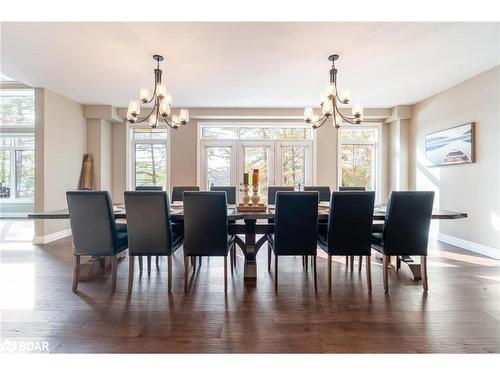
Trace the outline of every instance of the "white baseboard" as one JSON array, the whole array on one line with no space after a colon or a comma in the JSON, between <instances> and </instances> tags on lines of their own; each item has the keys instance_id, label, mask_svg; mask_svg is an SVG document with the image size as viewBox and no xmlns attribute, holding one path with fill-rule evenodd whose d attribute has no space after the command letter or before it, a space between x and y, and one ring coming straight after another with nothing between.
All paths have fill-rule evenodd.
<instances>
[{"instance_id":1,"label":"white baseboard","mask_svg":"<svg viewBox=\"0 0 500 375\"><path fill-rule=\"evenodd\" d=\"M60 231L41 236L34 236L33 239L33 244L46 244L66 237L71 236L71 229L68 229Z\"/></svg>"},{"instance_id":2,"label":"white baseboard","mask_svg":"<svg viewBox=\"0 0 500 375\"><path fill-rule=\"evenodd\" d=\"M441 233L438 233L437 240L471 251L476 253L496 259L500 259L500 249L498 249L473 242L461 239L456 237Z\"/></svg>"}]
</instances>

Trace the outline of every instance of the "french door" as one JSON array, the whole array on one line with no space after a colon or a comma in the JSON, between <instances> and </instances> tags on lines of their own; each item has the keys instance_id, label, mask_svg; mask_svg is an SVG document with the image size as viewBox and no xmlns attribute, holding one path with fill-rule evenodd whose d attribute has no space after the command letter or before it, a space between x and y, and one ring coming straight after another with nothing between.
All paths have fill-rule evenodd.
<instances>
[{"instance_id":1,"label":"french door","mask_svg":"<svg viewBox=\"0 0 500 375\"><path fill-rule=\"evenodd\" d=\"M294 186L296 190L303 190L303 185L312 185L312 140L293 140L287 141L265 140L202 140L201 145L200 166L201 188L209 190L211 185L220 186L240 186L243 182L243 174L259 168L260 176L260 192L262 201L266 201L268 186Z\"/></svg>"}]
</instances>

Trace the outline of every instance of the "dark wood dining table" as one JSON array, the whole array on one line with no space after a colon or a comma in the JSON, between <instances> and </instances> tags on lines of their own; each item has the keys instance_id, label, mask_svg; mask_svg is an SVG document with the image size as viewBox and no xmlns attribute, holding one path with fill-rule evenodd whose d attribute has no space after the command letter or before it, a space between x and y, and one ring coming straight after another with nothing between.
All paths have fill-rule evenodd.
<instances>
[{"instance_id":1,"label":"dark wood dining table","mask_svg":"<svg viewBox=\"0 0 500 375\"><path fill-rule=\"evenodd\" d=\"M275 214L274 206L269 206L265 212L241 212L234 206L228 206L227 217L229 224L229 233L236 235L236 243L241 249L245 257L244 268L244 277L245 285L250 286L254 285L257 279L256 258L259 249L266 243L268 234L272 234L274 230L274 224L266 222L269 219L273 219ZM67 209L63 209L44 213L32 213L28 215L28 219L39 220L62 219L69 219L69 213ZM457 212L438 209L433 209L432 219L446 219L451 220L464 218L468 217L466 213ZM171 207L171 219L175 221L182 221L184 217L182 205L174 203ZM376 206L373 217L374 221L384 220L385 216L385 206ZM126 212L123 205L114 205L114 214L116 219L126 219ZM318 219L327 219L329 212L327 204L320 204L318 212ZM418 275L414 275L414 279L418 280ZM411 258L406 260L411 264ZM262 235L258 240L257 235Z\"/></svg>"}]
</instances>

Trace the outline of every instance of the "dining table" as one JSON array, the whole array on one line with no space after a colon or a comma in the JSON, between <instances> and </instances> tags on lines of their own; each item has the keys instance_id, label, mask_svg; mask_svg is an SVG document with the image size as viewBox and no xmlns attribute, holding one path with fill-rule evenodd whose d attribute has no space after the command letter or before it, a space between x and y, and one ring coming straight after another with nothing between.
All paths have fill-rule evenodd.
<instances>
[{"instance_id":1,"label":"dining table","mask_svg":"<svg viewBox=\"0 0 500 375\"><path fill-rule=\"evenodd\" d=\"M274 230L274 224L268 220L275 218L275 205L268 205L263 211L257 212L249 212L238 209L236 205L228 205L227 210L228 229L230 234L235 235L235 240L236 244L241 250L244 256L244 282L246 286L254 286L257 279L257 266L256 257L259 250L267 241L269 235L273 234ZM67 209L63 209L48 212L32 213L28 214L28 219L39 220L69 219L69 213ZM466 213L437 209L433 209L432 216L432 220L452 220L466 218ZM180 222L184 220L184 214L182 202L174 202L170 204L171 220ZM411 275L414 280L420 280L420 267L412 266L413 260L411 257L404 257L401 264L407 264ZM329 212L329 202L320 202L318 208L318 220L324 220L328 218ZM385 219L386 207L382 205L378 205L374 207L373 221L382 221ZM126 220L126 212L124 204L114 204L113 208L115 219Z\"/></svg>"}]
</instances>

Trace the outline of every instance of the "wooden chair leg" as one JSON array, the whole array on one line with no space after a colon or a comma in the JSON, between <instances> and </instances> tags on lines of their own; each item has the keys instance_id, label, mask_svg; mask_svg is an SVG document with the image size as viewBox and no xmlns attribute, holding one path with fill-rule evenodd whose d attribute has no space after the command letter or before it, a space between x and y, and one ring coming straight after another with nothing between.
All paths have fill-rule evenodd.
<instances>
[{"instance_id":1,"label":"wooden chair leg","mask_svg":"<svg viewBox=\"0 0 500 375\"><path fill-rule=\"evenodd\" d=\"M362 268L362 264L363 256L359 256L358 271L359 272L361 272Z\"/></svg>"},{"instance_id":2,"label":"wooden chair leg","mask_svg":"<svg viewBox=\"0 0 500 375\"><path fill-rule=\"evenodd\" d=\"M237 251L236 246L236 242L233 242L232 247L232 257L231 261L234 267L235 266L236 266L237 255L236 252Z\"/></svg>"},{"instance_id":3,"label":"wooden chair leg","mask_svg":"<svg viewBox=\"0 0 500 375\"><path fill-rule=\"evenodd\" d=\"M349 256L346 256L345 259L345 266L346 270L348 269L349 265Z\"/></svg>"},{"instance_id":4,"label":"wooden chair leg","mask_svg":"<svg viewBox=\"0 0 500 375\"><path fill-rule=\"evenodd\" d=\"M232 270L233 270L234 264L234 249L233 245L231 245L229 254L229 258L231 269Z\"/></svg>"},{"instance_id":5,"label":"wooden chair leg","mask_svg":"<svg viewBox=\"0 0 500 375\"><path fill-rule=\"evenodd\" d=\"M142 274L143 268L143 257L141 256L138 257L139 263L139 269Z\"/></svg>"},{"instance_id":6,"label":"wooden chair leg","mask_svg":"<svg viewBox=\"0 0 500 375\"><path fill-rule=\"evenodd\" d=\"M225 256L224 257L224 292L227 293L227 258L229 257Z\"/></svg>"},{"instance_id":7,"label":"wooden chair leg","mask_svg":"<svg viewBox=\"0 0 500 375\"><path fill-rule=\"evenodd\" d=\"M421 271L422 283L424 292L427 292L428 290L428 279L427 260L427 256L421 256L420 258L421 264L420 262Z\"/></svg>"},{"instance_id":8,"label":"wooden chair leg","mask_svg":"<svg viewBox=\"0 0 500 375\"><path fill-rule=\"evenodd\" d=\"M316 291L317 289L317 257L315 254L313 257L313 269L314 283L314 287Z\"/></svg>"},{"instance_id":9,"label":"wooden chair leg","mask_svg":"<svg viewBox=\"0 0 500 375\"><path fill-rule=\"evenodd\" d=\"M151 256L147 256L147 267L148 275L151 271Z\"/></svg>"},{"instance_id":10,"label":"wooden chair leg","mask_svg":"<svg viewBox=\"0 0 500 375\"><path fill-rule=\"evenodd\" d=\"M352 274L354 267L354 256L350 256L350 271Z\"/></svg>"},{"instance_id":11,"label":"wooden chair leg","mask_svg":"<svg viewBox=\"0 0 500 375\"><path fill-rule=\"evenodd\" d=\"M156 268L159 268L160 258L159 256L156 256Z\"/></svg>"},{"instance_id":12,"label":"wooden chair leg","mask_svg":"<svg viewBox=\"0 0 500 375\"><path fill-rule=\"evenodd\" d=\"M187 256L184 256L184 291L186 295L188 288L188 276L189 264L189 260Z\"/></svg>"},{"instance_id":13,"label":"wooden chair leg","mask_svg":"<svg viewBox=\"0 0 500 375\"><path fill-rule=\"evenodd\" d=\"M196 258L197 257L193 256L191 257L191 261L193 269L193 273L197 272L196 271Z\"/></svg>"},{"instance_id":14,"label":"wooden chair leg","mask_svg":"<svg viewBox=\"0 0 500 375\"><path fill-rule=\"evenodd\" d=\"M400 256L396 256L396 271L399 271L401 267L401 258Z\"/></svg>"},{"instance_id":15,"label":"wooden chair leg","mask_svg":"<svg viewBox=\"0 0 500 375\"><path fill-rule=\"evenodd\" d=\"M131 293L132 291L133 286L134 270L134 266L135 256L130 256L129 254L129 265L128 284L128 292Z\"/></svg>"},{"instance_id":16,"label":"wooden chair leg","mask_svg":"<svg viewBox=\"0 0 500 375\"><path fill-rule=\"evenodd\" d=\"M307 274L308 271L308 256L304 256L305 262L305 270Z\"/></svg>"},{"instance_id":17,"label":"wooden chair leg","mask_svg":"<svg viewBox=\"0 0 500 375\"><path fill-rule=\"evenodd\" d=\"M367 283L368 291L371 292L372 290L371 270L371 256L366 256L366 265L365 263L366 273Z\"/></svg>"},{"instance_id":18,"label":"wooden chair leg","mask_svg":"<svg viewBox=\"0 0 500 375\"><path fill-rule=\"evenodd\" d=\"M275 269L274 274L275 274L274 278L275 284L274 282L275 291L276 295L278 291L278 257L276 253L275 255Z\"/></svg>"},{"instance_id":19,"label":"wooden chair leg","mask_svg":"<svg viewBox=\"0 0 500 375\"><path fill-rule=\"evenodd\" d=\"M77 291L79 281L80 273L80 255L74 255L74 265L73 276L72 291L75 292Z\"/></svg>"},{"instance_id":20,"label":"wooden chair leg","mask_svg":"<svg viewBox=\"0 0 500 375\"><path fill-rule=\"evenodd\" d=\"M302 263L304 269L305 266L305 256L302 256Z\"/></svg>"},{"instance_id":21,"label":"wooden chair leg","mask_svg":"<svg viewBox=\"0 0 500 375\"><path fill-rule=\"evenodd\" d=\"M168 292L171 292L172 288L172 257L170 254L167 258L168 280Z\"/></svg>"},{"instance_id":22,"label":"wooden chair leg","mask_svg":"<svg viewBox=\"0 0 500 375\"><path fill-rule=\"evenodd\" d=\"M271 269L272 251L270 246L268 246L268 272L272 271L271 270Z\"/></svg>"},{"instance_id":23,"label":"wooden chair leg","mask_svg":"<svg viewBox=\"0 0 500 375\"><path fill-rule=\"evenodd\" d=\"M202 263L202 257L200 256L198 260L200 260L198 262L198 266L201 267Z\"/></svg>"},{"instance_id":24,"label":"wooden chair leg","mask_svg":"<svg viewBox=\"0 0 500 375\"><path fill-rule=\"evenodd\" d=\"M330 255L328 255L328 266L327 264L328 272L328 291L331 292L332 286L332 256Z\"/></svg>"},{"instance_id":25,"label":"wooden chair leg","mask_svg":"<svg viewBox=\"0 0 500 375\"><path fill-rule=\"evenodd\" d=\"M112 290L113 294L116 290L117 278L117 257L116 255L111 257L110 256L112 275Z\"/></svg>"},{"instance_id":26,"label":"wooden chair leg","mask_svg":"<svg viewBox=\"0 0 500 375\"><path fill-rule=\"evenodd\" d=\"M388 293L389 288L388 285L388 276L390 257L385 255L384 254L383 261L383 277L384 289L385 293Z\"/></svg>"}]
</instances>

